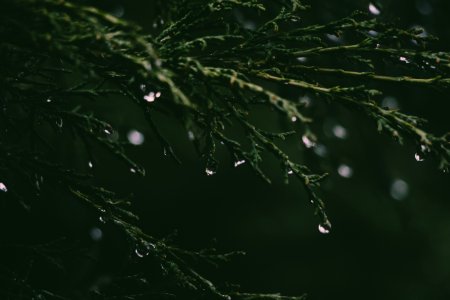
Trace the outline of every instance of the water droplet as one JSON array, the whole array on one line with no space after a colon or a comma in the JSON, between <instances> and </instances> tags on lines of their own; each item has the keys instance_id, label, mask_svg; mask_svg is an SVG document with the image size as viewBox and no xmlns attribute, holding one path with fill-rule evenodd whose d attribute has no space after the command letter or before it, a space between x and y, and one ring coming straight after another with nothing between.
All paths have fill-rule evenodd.
<instances>
[{"instance_id":1,"label":"water droplet","mask_svg":"<svg viewBox=\"0 0 450 300\"><path fill-rule=\"evenodd\" d=\"M150 103L155 101L156 97L155 93L154 92L150 92L150 93L144 96L144 100L146 100L147 102L151 102Z\"/></svg>"},{"instance_id":2,"label":"water droplet","mask_svg":"<svg viewBox=\"0 0 450 300\"><path fill-rule=\"evenodd\" d=\"M332 131L335 137L342 139L344 139L348 137L347 129L341 125L337 124L332 129Z\"/></svg>"},{"instance_id":3,"label":"water droplet","mask_svg":"<svg viewBox=\"0 0 450 300\"><path fill-rule=\"evenodd\" d=\"M161 92L156 92L155 97L157 98L161 97Z\"/></svg>"},{"instance_id":4,"label":"water droplet","mask_svg":"<svg viewBox=\"0 0 450 300\"><path fill-rule=\"evenodd\" d=\"M416 35L419 37L424 38L428 37L429 35L427 31L423 26L418 25L414 25L410 28L416 31Z\"/></svg>"},{"instance_id":5,"label":"water droplet","mask_svg":"<svg viewBox=\"0 0 450 300\"><path fill-rule=\"evenodd\" d=\"M109 135L111 134L111 131L108 129L104 129L104 132Z\"/></svg>"},{"instance_id":6,"label":"water droplet","mask_svg":"<svg viewBox=\"0 0 450 300\"><path fill-rule=\"evenodd\" d=\"M321 157L326 157L328 153L328 151L325 145L321 144L317 144L314 148L314 150L313 150L315 154Z\"/></svg>"},{"instance_id":7,"label":"water droplet","mask_svg":"<svg viewBox=\"0 0 450 300\"><path fill-rule=\"evenodd\" d=\"M217 172L211 169L207 168L206 167L205 172L207 176L211 176L215 174Z\"/></svg>"},{"instance_id":8,"label":"water droplet","mask_svg":"<svg viewBox=\"0 0 450 300\"><path fill-rule=\"evenodd\" d=\"M420 149L416 152L414 156L416 161L420 162L424 161L425 158L427 154L431 151L429 147L425 145L420 145Z\"/></svg>"},{"instance_id":9,"label":"water droplet","mask_svg":"<svg viewBox=\"0 0 450 300\"><path fill-rule=\"evenodd\" d=\"M100 216L99 219L100 222L102 223L106 223L106 218L104 216Z\"/></svg>"},{"instance_id":10,"label":"water droplet","mask_svg":"<svg viewBox=\"0 0 450 300\"><path fill-rule=\"evenodd\" d=\"M130 172L132 173L136 173L138 171L134 168L130 168Z\"/></svg>"},{"instance_id":11,"label":"water droplet","mask_svg":"<svg viewBox=\"0 0 450 300\"><path fill-rule=\"evenodd\" d=\"M152 70L152 66L150 62L146 61L143 63L145 69L148 71L151 71Z\"/></svg>"},{"instance_id":12,"label":"water droplet","mask_svg":"<svg viewBox=\"0 0 450 300\"><path fill-rule=\"evenodd\" d=\"M287 173L288 175L292 175L293 174L293 170L289 170Z\"/></svg>"},{"instance_id":13,"label":"water droplet","mask_svg":"<svg viewBox=\"0 0 450 300\"><path fill-rule=\"evenodd\" d=\"M245 29L250 30L252 31L256 29L257 27L255 23L251 21L244 21L242 24L242 25Z\"/></svg>"},{"instance_id":14,"label":"water droplet","mask_svg":"<svg viewBox=\"0 0 450 300\"><path fill-rule=\"evenodd\" d=\"M315 141L314 141L312 136L307 134L304 134L302 137L302 141L306 148L311 148L315 146Z\"/></svg>"},{"instance_id":15,"label":"water droplet","mask_svg":"<svg viewBox=\"0 0 450 300\"><path fill-rule=\"evenodd\" d=\"M326 34L326 37L331 41L335 43L340 43L342 42L342 38L334 34Z\"/></svg>"},{"instance_id":16,"label":"water droplet","mask_svg":"<svg viewBox=\"0 0 450 300\"><path fill-rule=\"evenodd\" d=\"M103 235L103 233L101 229L97 227L93 227L89 232L89 234L92 240L95 241L100 241L102 239Z\"/></svg>"},{"instance_id":17,"label":"water droplet","mask_svg":"<svg viewBox=\"0 0 450 300\"><path fill-rule=\"evenodd\" d=\"M347 165L346 164L342 164L338 167L337 171L340 176L345 178L349 178L352 177L353 173L353 169Z\"/></svg>"},{"instance_id":18,"label":"water droplet","mask_svg":"<svg viewBox=\"0 0 450 300\"><path fill-rule=\"evenodd\" d=\"M390 193L391 197L397 200L403 200L408 196L409 192L409 185L404 180L400 179L395 179L392 183L390 190Z\"/></svg>"},{"instance_id":19,"label":"water droplet","mask_svg":"<svg viewBox=\"0 0 450 300\"><path fill-rule=\"evenodd\" d=\"M424 159L421 155L420 153L415 153L415 154L414 156L416 161L420 162L424 161Z\"/></svg>"},{"instance_id":20,"label":"water droplet","mask_svg":"<svg viewBox=\"0 0 450 300\"><path fill-rule=\"evenodd\" d=\"M239 160L234 163L234 167L237 167L245 163L247 161L243 160Z\"/></svg>"},{"instance_id":21,"label":"water droplet","mask_svg":"<svg viewBox=\"0 0 450 300\"><path fill-rule=\"evenodd\" d=\"M433 13L433 8L431 4L426 0L416 0L416 9L423 15L429 15Z\"/></svg>"},{"instance_id":22,"label":"water droplet","mask_svg":"<svg viewBox=\"0 0 450 300\"><path fill-rule=\"evenodd\" d=\"M368 6L370 13L372 13L374 15L379 15L381 14L381 10L374 4L373 3L369 3L369 8Z\"/></svg>"},{"instance_id":23,"label":"water droplet","mask_svg":"<svg viewBox=\"0 0 450 300\"><path fill-rule=\"evenodd\" d=\"M301 96L299 99L300 105L301 103L304 107L308 107L311 106L312 102L312 99L307 95L303 95L305 96Z\"/></svg>"},{"instance_id":24,"label":"water droplet","mask_svg":"<svg viewBox=\"0 0 450 300\"><path fill-rule=\"evenodd\" d=\"M373 30L369 30L368 33L370 36L374 37L378 36L379 33L377 31Z\"/></svg>"},{"instance_id":25,"label":"water droplet","mask_svg":"<svg viewBox=\"0 0 450 300\"><path fill-rule=\"evenodd\" d=\"M188 138L190 141L194 141L195 140L195 136L193 132L192 131L188 131Z\"/></svg>"},{"instance_id":26,"label":"water droplet","mask_svg":"<svg viewBox=\"0 0 450 300\"><path fill-rule=\"evenodd\" d=\"M145 139L144 135L140 132L136 130L132 130L128 132L127 137L129 142L134 145L141 145L143 144Z\"/></svg>"},{"instance_id":27,"label":"water droplet","mask_svg":"<svg viewBox=\"0 0 450 300\"><path fill-rule=\"evenodd\" d=\"M387 108L391 110L394 110L399 109L399 104L396 98L392 96L388 96L384 98L381 103L381 106Z\"/></svg>"},{"instance_id":28,"label":"water droplet","mask_svg":"<svg viewBox=\"0 0 450 300\"><path fill-rule=\"evenodd\" d=\"M93 164L92 161L89 161L88 164L89 168L93 168Z\"/></svg>"},{"instance_id":29,"label":"water droplet","mask_svg":"<svg viewBox=\"0 0 450 300\"><path fill-rule=\"evenodd\" d=\"M410 61L405 57L402 56L398 59L401 61L406 63L410 63Z\"/></svg>"},{"instance_id":30,"label":"water droplet","mask_svg":"<svg viewBox=\"0 0 450 300\"><path fill-rule=\"evenodd\" d=\"M123 17L125 11L123 6L119 5L115 5L112 11L111 10L111 14L119 18Z\"/></svg>"},{"instance_id":31,"label":"water droplet","mask_svg":"<svg viewBox=\"0 0 450 300\"><path fill-rule=\"evenodd\" d=\"M136 248L135 251L136 255L141 258L142 258L148 255L150 253L146 251L142 251L142 249L140 249Z\"/></svg>"},{"instance_id":32,"label":"water droplet","mask_svg":"<svg viewBox=\"0 0 450 300\"><path fill-rule=\"evenodd\" d=\"M296 116L292 116L291 119L292 122L296 122L297 121L297 117Z\"/></svg>"},{"instance_id":33,"label":"water droplet","mask_svg":"<svg viewBox=\"0 0 450 300\"><path fill-rule=\"evenodd\" d=\"M47 98L46 101L47 103L51 103L52 101L52 99L51 98Z\"/></svg>"},{"instance_id":34,"label":"water droplet","mask_svg":"<svg viewBox=\"0 0 450 300\"><path fill-rule=\"evenodd\" d=\"M0 182L0 191L5 192L9 191L8 190L6 186L3 182Z\"/></svg>"},{"instance_id":35,"label":"water droplet","mask_svg":"<svg viewBox=\"0 0 450 300\"><path fill-rule=\"evenodd\" d=\"M155 249L155 247L153 244L145 242L142 242L138 243L135 250L135 254L140 258L143 258L149 254L152 249Z\"/></svg>"},{"instance_id":36,"label":"water droplet","mask_svg":"<svg viewBox=\"0 0 450 300\"><path fill-rule=\"evenodd\" d=\"M328 221L325 222L320 224L319 223L318 228L319 232L323 234L329 234L331 230L331 223Z\"/></svg>"}]
</instances>

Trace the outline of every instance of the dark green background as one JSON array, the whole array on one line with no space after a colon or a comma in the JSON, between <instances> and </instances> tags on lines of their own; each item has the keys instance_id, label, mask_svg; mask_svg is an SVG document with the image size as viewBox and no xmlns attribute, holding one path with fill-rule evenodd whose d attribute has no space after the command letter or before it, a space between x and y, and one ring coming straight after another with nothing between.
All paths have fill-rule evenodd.
<instances>
[{"instance_id":1,"label":"dark green background","mask_svg":"<svg viewBox=\"0 0 450 300\"><path fill-rule=\"evenodd\" d=\"M321 235L317 229L317 220L299 183L283 184L275 162L269 160L266 167L274 179L274 184L266 185L253 175L245 165L235 169L225 152L221 153L222 163L216 176L207 177L183 129L162 118L160 123L171 138L175 150L182 158L183 164L179 166L163 156L162 151L136 114L135 118L125 113L112 113L108 116L122 124L122 132L134 126L146 134L145 145L132 150L137 160L145 165L148 174L145 179L117 178L117 183L135 191L137 198L136 208L146 229L158 235L168 234L175 229L179 230L178 242L188 248L197 248L213 244L223 250L242 249L249 254L212 273L212 278L240 283L245 291L279 292L290 295L308 293L311 299L392 299L401 300L450 299L450 209L449 176L437 170L437 162L430 159L420 162L414 161L415 145L399 146L387 137L377 134L374 125L358 114L334 107L323 108L318 102L317 129L322 132L322 123L339 123L348 129L348 138L340 139L321 134L320 139L328 147L328 155L323 159L302 148L297 138L288 143L290 150L299 152L301 158L316 171L326 171L331 173L324 186L323 194L333 226L330 235ZM450 1L431 1L392 0L379 2L382 12L378 18L407 27L419 25L442 40L432 47L450 50ZM383 86L387 95L395 97L404 111L430 119L428 129L441 135L449 130L448 109L449 94L401 86ZM312 10L306 13L306 21L324 22L348 15L356 9L368 11L368 1L322 1L312 1ZM154 16L152 4L127 0L123 5L125 18L134 20L151 31ZM397 178L407 182L410 191L403 201L394 200L390 194L391 183ZM353 167L353 178L347 179L339 176L335 170L341 162ZM421 14L417 8L426 3L433 9L429 15ZM259 118L265 118L265 113L261 112Z\"/></svg>"},{"instance_id":2,"label":"dark green background","mask_svg":"<svg viewBox=\"0 0 450 300\"><path fill-rule=\"evenodd\" d=\"M141 217L141 223L146 231L160 238L178 229L177 243L189 249L197 249L213 245L222 251L243 250L248 254L216 270L208 270L209 277L218 282L242 283L242 290L256 292L279 292L289 295L308 293L311 300L340 299L363 300L445 300L450 299L450 202L449 175L438 170L436 161L430 159L416 163L414 156L416 145L399 146L388 137L378 134L374 124L357 113L323 103L313 97L310 112L316 116L315 128L320 142L327 147L327 155L323 158L317 156L312 149L305 150L298 137L286 141L286 150L317 172L330 172L321 192L333 225L330 235L322 235L317 229L318 221L300 184L294 180L288 185L283 184L278 164L269 155L264 167L273 179L273 185L265 184L253 174L245 164L236 169L224 149L219 146L220 168L215 176L205 176L203 161L198 157L182 126L174 120L160 115L157 119L160 128L169 138L182 163L178 165L163 155L163 150L147 126L140 111L123 99L106 99L91 106L97 116L103 116L117 128L121 139L125 139L129 130L136 129L144 133L146 140L142 146L129 148L129 154L146 168L147 174L143 179L135 176L109 156L100 154L96 158L94 171L105 184L124 193L132 192L135 196L134 209ZM116 231L76 205L63 206L71 201L57 199L60 206L52 208L59 217L49 216L47 228L54 230L56 219L57 228L89 239L89 231L94 225L102 229L103 237L95 253L100 262L94 265L84 263L73 267L73 281L89 286L96 282L95 278L117 272L128 258L121 246L126 243ZM378 2L382 12L379 18L406 27L418 25L442 39L432 48L450 50L450 0L386 0ZM449 97L446 93L406 86L382 85L387 96L395 97L403 111L430 119L427 129L440 135L449 130ZM368 1L332 0L311 1L312 9L305 13L305 22L322 23L348 15L356 9L368 11ZM133 20L150 32L156 33L152 26L156 9L152 1L105 1L95 4ZM255 121L271 130L289 129L288 123L264 111L254 113ZM403 179L409 186L408 194L400 201L392 198L390 193L392 182ZM66 144L61 146L61 159L86 164L86 157L73 157ZM339 123L347 129L347 139L339 139L329 133L329 127ZM340 177L336 170L342 163L350 165L354 172L351 178ZM426 3L433 9L423 15Z\"/></svg>"}]
</instances>

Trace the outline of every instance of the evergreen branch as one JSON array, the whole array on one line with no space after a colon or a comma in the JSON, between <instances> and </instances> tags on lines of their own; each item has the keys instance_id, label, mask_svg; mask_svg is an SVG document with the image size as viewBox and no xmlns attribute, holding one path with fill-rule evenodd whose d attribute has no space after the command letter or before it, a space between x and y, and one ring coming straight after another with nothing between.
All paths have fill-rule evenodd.
<instances>
[{"instance_id":1,"label":"evergreen branch","mask_svg":"<svg viewBox=\"0 0 450 300\"><path fill-rule=\"evenodd\" d=\"M372 72L364 72L352 71L340 69L324 68L312 66L298 65L292 68L300 70L305 70L314 73L320 73L336 75L342 75L350 77L359 79L363 81L372 80L395 83L405 83L415 85L434 86L438 86L447 87L450 83L450 78L442 78L441 76L437 76L428 78L418 78L407 76L397 76L379 75Z\"/></svg>"},{"instance_id":2,"label":"evergreen branch","mask_svg":"<svg viewBox=\"0 0 450 300\"><path fill-rule=\"evenodd\" d=\"M237 294L233 294L232 299L253 300L303 300L307 299L307 296L305 295L298 297L280 296L282 295L276 294L260 294L240 293L235 293Z\"/></svg>"}]
</instances>

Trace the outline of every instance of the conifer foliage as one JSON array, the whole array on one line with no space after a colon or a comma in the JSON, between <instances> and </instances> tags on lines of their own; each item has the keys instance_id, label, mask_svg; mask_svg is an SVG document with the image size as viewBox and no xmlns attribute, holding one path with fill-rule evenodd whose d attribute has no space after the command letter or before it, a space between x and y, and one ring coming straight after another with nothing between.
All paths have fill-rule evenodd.
<instances>
[{"instance_id":1,"label":"conifer foliage","mask_svg":"<svg viewBox=\"0 0 450 300\"><path fill-rule=\"evenodd\" d=\"M307 92L324 102L342 106L373 121L374 129L390 136L401 144L406 140L416 144L419 156L432 156L440 169L447 171L450 163L450 135L437 136L423 129L424 119L379 105L383 93L373 83L381 82L446 90L450 88L450 53L428 51L426 46L433 38L416 29L407 30L380 22L361 12L327 24L306 24L301 15L308 7L298 0L248 0L161 1L157 34L149 35L137 25L93 7L66 0L3 0L0 12L0 188L2 208L22 218L40 218L35 206L44 203L49 195L57 195L82 203L103 222L117 228L128 237L130 255L148 261L144 270L131 267L107 283L86 291L66 291L35 277L48 271L64 273L74 255L83 255L77 242L64 237L54 240L19 242L10 237L0 245L2 251L17 260L0 264L0 294L2 299L165 299L301 299L305 298L242 293L238 288L212 282L195 267L199 262L216 265L242 253L217 253L213 249L190 251L176 247L169 239L158 239L136 226L138 218L131 208L132 197L122 197L113 190L94 184L92 167L97 155L96 149L103 148L125 164L130 172L145 177L145 170L126 153L126 142L115 135L115 126L98 117L88 107L97 100L117 96L140 108L165 153L178 162L177 152L161 132L154 116L156 112L165 114L186 128L180 135L189 135L208 176L218 172L217 146L223 145L238 166L243 163L266 182L271 180L261 166L264 155L268 153L279 161L279 172L286 177L301 182L317 215L321 233L332 229L320 193L320 183L327 175L312 173L305 162L292 159L280 145L283 140L297 138L302 140L306 148L313 147L317 139L311 125L321 121L308 113L306 104L291 95L298 92ZM284 132L269 132L251 121L255 108L269 107L272 115L281 115L291 130ZM67 148L82 145L86 153L81 164L54 154L58 143ZM235 16L256 11L259 18L250 23Z\"/></svg>"}]
</instances>

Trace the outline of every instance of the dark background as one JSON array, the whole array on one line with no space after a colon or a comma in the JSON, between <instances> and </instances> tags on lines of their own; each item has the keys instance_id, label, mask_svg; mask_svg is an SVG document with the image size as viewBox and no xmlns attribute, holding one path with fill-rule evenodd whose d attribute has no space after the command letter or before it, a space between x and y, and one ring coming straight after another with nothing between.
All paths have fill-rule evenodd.
<instances>
[{"instance_id":1,"label":"dark background","mask_svg":"<svg viewBox=\"0 0 450 300\"><path fill-rule=\"evenodd\" d=\"M135 197L134 208L141 217L141 224L147 232L161 238L177 229L176 243L191 250L215 245L220 251L243 250L248 254L216 270L209 270L208 276L217 282L241 283L243 291L298 295L307 292L311 300L339 299L428 300L450 299L450 204L449 175L438 170L436 161L430 158L418 163L414 157L417 145L407 144L400 146L387 137L376 132L375 125L359 114L338 107L326 106L318 99L300 93L299 97L311 97L311 113L316 115L316 130L322 152L312 149L305 150L298 137L288 140L286 147L315 171L330 173L323 186L322 195L333 225L329 235L320 234L317 228L318 222L300 183L295 180L284 186L277 162L268 156L264 166L273 180L273 185L264 184L245 164L236 168L224 149L219 147L220 168L215 176L205 176L204 162L197 156L185 130L171 118L158 116L158 124L170 140L183 163L179 165L168 158L146 124L140 111L122 99L108 99L92 106L96 114L110 121L118 130L120 138L125 139L130 130L137 129L145 135L144 145L129 147L130 156L145 167L147 174L143 179L133 175L106 155L99 154L94 161L94 173L104 180L105 184L125 194L132 191ZM421 26L430 34L440 37L440 41L430 46L435 49L450 50L450 0L386 0L376 3L382 12L377 18L406 27ZM387 96L386 103L429 120L428 130L441 135L449 130L449 93L403 86L381 85ZM94 226L103 232L100 249L96 254L102 263L95 266L76 266L76 276L90 278L111 274L121 268L122 255L119 243L126 243L113 230L75 206L59 216L72 231L89 238ZM153 34L159 30L153 28L157 7L150 1L117 1L94 3L128 20L133 20ZM323 23L348 15L356 9L368 12L369 1L331 0L311 1L312 8L305 13L305 22ZM262 111L255 115L256 121L278 130L287 126L275 118L269 125L266 112ZM348 179L337 171L342 164L348 166L352 171ZM84 157L72 158L62 144L62 159L85 161ZM334 133L345 127L345 136Z\"/></svg>"},{"instance_id":2,"label":"dark background","mask_svg":"<svg viewBox=\"0 0 450 300\"><path fill-rule=\"evenodd\" d=\"M450 299L450 208L449 177L437 169L437 162L430 158L420 163L414 159L415 145L399 146L387 137L377 134L374 124L357 114L331 106L317 121L320 141L327 149L325 157L320 157L311 150L304 151L298 139L288 142L290 148L301 153L302 159L316 171L327 171L332 175L325 181L323 194L333 226L330 234L324 235L317 230L317 220L299 183L294 181L287 186L283 184L275 162L269 160L266 166L274 180L272 186L261 182L245 165L235 168L225 152L221 153L222 163L216 176L205 176L203 167L181 127L161 118L164 130L171 138L176 152L182 157L182 166L177 165L163 155L161 149L136 112L119 113L104 114L122 126L122 135L130 128L136 128L146 135L145 145L131 149L134 157L145 165L148 175L143 179L117 177L117 183L134 191L137 199L136 208L147 231L162 236L178 229L177 242L188 248L197 248L213 244L220 250L245 250L247 255L210 274L219 281L241 283L244 291L279 292L290 295L309 293L309 299L374 299L395 300ZM421 26L429 33L440 37L440 41L431 47L450 50L450 3L446 0L385 0L377 3L381 10L380 19L406 27ZM422 116L430 120L427 129L441 135L449 130L448 109L448 94L401 86L383 86L387 96L394 97L398 106L406 112ZM312 9L305 13L306 19L324 22L348 15L356 9L368 11L369 1L322 1L311 1ZM152 5L134 1L124 1L113 8L127 19L134 20L151 31L154 17ZM340 177L337 170L342 163L351 166L353 173L350 178ZM338 123L347 129L346 139L339 138L330 133ZM398 191L394 182L404 182ZM317 100L312 98L313 108Z\"/></svg>"}]
</instances>

